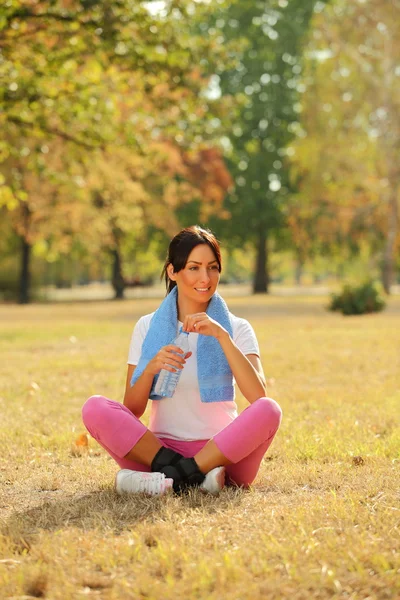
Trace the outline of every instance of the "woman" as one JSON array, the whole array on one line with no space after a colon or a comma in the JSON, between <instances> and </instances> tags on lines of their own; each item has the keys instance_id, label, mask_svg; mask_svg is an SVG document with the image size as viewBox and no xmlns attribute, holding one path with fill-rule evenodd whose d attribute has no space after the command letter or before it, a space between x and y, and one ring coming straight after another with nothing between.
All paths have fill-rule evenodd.
<instances>
[{"instance_id":1,"label":"woman","mask_svg":"<svg viewBox=\"0 0 400 600\"><path fill-rule=\"evenodd\" d=\"M281 410L275 401L266 397L266 386L255 333L248 322L231 314L217 290L221 271L221 256L218 242L211 232L194 225L184 229L172 239L163 271L167 287L167 295L157 311L140 319L134 328L129 353L124 405L99 396L90 397L83 407L83 420L89 432L109 453L121 467L116 479L116 492L146 491L155 494L164 492L166 481L173 480L174 491L180 491L191 486L198 486L203 490L218 494L225 482L240 486L249 486L256 476L262 459L280 426ZM161 369L182 371L175 393L171 398L153 397L149 429L140 421L149 400L155 380ZM190 352L185 354L171 343L181 326L188 333ZM234 396L235 382L250 405L238 416ZM146 485L138 485L138 472L147 472Z\"/></svg>"}]
</instances>

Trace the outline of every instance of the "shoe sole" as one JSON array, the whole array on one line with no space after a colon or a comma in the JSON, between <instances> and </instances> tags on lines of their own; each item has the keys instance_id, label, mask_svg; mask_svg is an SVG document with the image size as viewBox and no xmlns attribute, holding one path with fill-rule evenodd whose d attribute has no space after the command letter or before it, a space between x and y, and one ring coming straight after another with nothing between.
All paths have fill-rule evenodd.
<instances>
[{"instance_id":1,"label":"shoe sole","mask_svg":"<svg viewBox=\"0 0 400 600\"><path fill-rule=\"evenodd\" d=\"M224 488L225 482L225 467L221 466L222 467L217 467L209 472L202 483L198 488L204 493L208 493L216 495Z\"/></svg>"}]
</instances>

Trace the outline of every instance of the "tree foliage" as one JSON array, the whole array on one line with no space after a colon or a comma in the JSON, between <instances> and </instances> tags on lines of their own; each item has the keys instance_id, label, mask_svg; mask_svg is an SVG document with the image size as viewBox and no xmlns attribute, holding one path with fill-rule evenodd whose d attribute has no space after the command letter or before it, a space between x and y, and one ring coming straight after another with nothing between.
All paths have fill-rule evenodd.
<instances>
[{"instance_id":1,"label":"tree foliage","mask_svg":"<svg viewBox=\"0 0 400 600\"><path fill-rule=\"evenodd\" d=\"M221 30L226 41L241 40L242 44L233 48L232 57L235 61L235 68L225 68L219 72L219 84L223 94L235 95L240 101L238 109L234 115L232 127L227 136L229 166L235 181L235 191L229 196L227 207L232 214L231 227L225 226L226 237L237 242L251 240L257 251L254 291L267 291L269 282L268 253L269 240L278 237L284 223L284 208L291 189L288 171L285 165L286 147L301 131L299 120L299 97L304 90L301 81L302 68L301 63L302 43L312 15L315 1L293 0L275 0L251 2L236 1L225 4L214 25Z\"/></svg>"},{"instance_id":2,"label":"tree foliage","mask_svg":"<svg viewBox=\"0 0 400 600\"><path fill-rule=\"evenodd\" d=\"M2 138L0 142L0 210L10 212L15 234L21 238L23 260L21 301L28 301L29 255L32 244L38 243L55 251L54 240L60 249L75 233L86 231L90 221L92 231L108 231L101 239L101 246L109 242L111 251L118 250L119 240L129 222L128 212L136 224L144 214L160 227L170 230L172 226L170 207L197 185L197 192L216 201L219 184L210 168L207 182L196 180L194 164L202 161L201 156L215 139L215 116L224 111L222 104L207 97L210 66L226 60L226 51L214 37L195 36L190 27L196 11L206 11L208 7L185 2L168 1L162 13L150 11L151 3L128 0L106 0L99 2L84 0L9 0L0 10L0 76L5 83L0 94ZM171 168L171 154L175 152L184 167ZM188 173L191 183L170 180L182 176L182 170ZM191 145L191 158L183 159Z\"/></svg>"},{"instance_id":3,"label":"tree foliage","mask_svg":"<svg viewBox=\"0 0 400 600\"><path fill-rule=\"evenodd\" d=\"M378 0L349 3L342 0L337 1L315 17L312 36L307 47L307 59L304 80L307 92L303 97L302 125L306 134L293 145L292 174L300 191L292 199L289 222L296 247L304 252L324 250L331 254L339 251L346 260L366 243L371 255L379 258L383 265L383 284L388 292L393 279L395 254L400 244L399 228L400 174L399 164L400 148L400 37L399 2L383 3Z\"/></svg>"}]
</instances>

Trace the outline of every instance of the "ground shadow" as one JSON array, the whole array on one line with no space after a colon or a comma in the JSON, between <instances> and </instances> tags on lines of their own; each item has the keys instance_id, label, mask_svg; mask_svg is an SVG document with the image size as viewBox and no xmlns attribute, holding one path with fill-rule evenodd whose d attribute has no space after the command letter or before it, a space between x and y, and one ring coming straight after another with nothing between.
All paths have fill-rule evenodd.
<instances>
[{"instance_id":1,"label":"ground shadow","mask_svg":"<svg viewBox=\"0 0 400 600\"><path fill-rule=\"evenodd\" d=\"M118 496L114 490L101 490L82 495L72 494L56 501L48 501L27 510L15 512L2 524L1 533L9 538L17 553L29 549L39 531L54 531L67 528L79 528L84 530L99 529L118 534L125 530L130 529L139 523L180 518L182 513L186 514L194 510L209 514L229 509L240 504L247 491L239 488L225 488L219 496L206 495L197 490L192 490L187 494L180 496L171 495L158 497L147 497L141 494Z\"/></svg>"}]
</instances>

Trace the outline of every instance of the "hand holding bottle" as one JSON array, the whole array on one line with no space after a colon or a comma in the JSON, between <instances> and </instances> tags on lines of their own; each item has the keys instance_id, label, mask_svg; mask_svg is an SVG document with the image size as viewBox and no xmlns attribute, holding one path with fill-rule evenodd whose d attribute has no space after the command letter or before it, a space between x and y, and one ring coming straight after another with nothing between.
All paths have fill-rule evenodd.
<instances>
[{"instance_id":1,"label":"hand holding bottle","mask_svg":"<svg viewBox=\"0 0 400 600\"><path fill-rule=\"evenodd\" d=\"M158 374L162 368L174 373L178 369L182 369L187 359L192 353L185 353L177 346L172 344L167 346L162 347L159 351L148 364L145 371L154 376Z\"/></svg>"},{"instance_id":2,"label":"hand holding bottle","mask_svg":"<svg viewBox=\"0 0 400 600\"><path fill-rule=\"evenodd\" d=\"M179 334L172 345L167 347L167 355L165 360L168 361L163 364L154 389L154 394L165 397L172 397L177 385L183 368L187 358L192 354L189 350L188 332L182 330L182 327ZM163 360L165 355L162 350L157 354L161 354Z\"/></svg>"}]
</instances>

